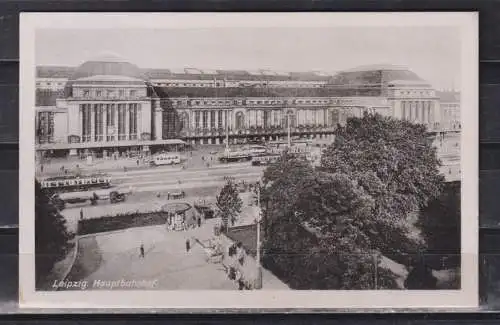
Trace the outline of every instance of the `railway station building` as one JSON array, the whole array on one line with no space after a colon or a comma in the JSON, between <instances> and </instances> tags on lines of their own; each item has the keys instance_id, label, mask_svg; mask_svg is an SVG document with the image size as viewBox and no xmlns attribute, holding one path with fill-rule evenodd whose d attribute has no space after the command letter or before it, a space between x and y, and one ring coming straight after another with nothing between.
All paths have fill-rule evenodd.
<instances>
[{"instance_id":1,"label":"railway station building","mask_svg":"<svg viewBox=\"0 0 500 325\"><path fill-rule=\"evenodd\" d=\"M361 116L365 111L426 124L430 130L439 131L443 125L440 98L430 84L408 69L394 66L364 66L330 75L315 72L305 73L280 73L263 70L255 71L239 71L186 69L179 71L160 69L142 69L116 56L104 55L83 63L77 67L37 66L36 103L36 145L38 154L60 156L90 154L106 156L127 151L153 152L164 149L188 145L221 144L228 138L231 143L242 143L254 140L283 140L289 131L294 137L330 140L336 127L352 116Z\"/></svg>"}]
</instances>

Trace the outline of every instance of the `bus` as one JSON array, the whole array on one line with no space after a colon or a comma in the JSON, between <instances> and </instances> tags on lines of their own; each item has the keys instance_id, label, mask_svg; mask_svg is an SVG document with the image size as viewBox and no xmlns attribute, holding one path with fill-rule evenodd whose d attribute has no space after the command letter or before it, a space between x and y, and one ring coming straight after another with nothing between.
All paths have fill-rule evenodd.
<instances>
[{"instance_id":1,"label":"bus","mask_svg":"<svg viewBox=\"0 0 500 325\"><path fill-rule=\"evenodd\" d=\"M41 186L42 190L52 193L61 192L84 191L94 189L105 189L111 187L111 177L104 174L92 174L94 175L82 176L62 176L47 178L41 181Z\"/></svg>"},{"instance_id":2,"label":"bus","mask_svg":"<svg viewBox=\"0 0 500 325\"><path fill-rule=\"evenodd\" d=\"M153 166L170 165L180 164L182 161L181 155L177 153L166 153L157 155L152 159L151 163Z\"/></svg>"}]
</instances>

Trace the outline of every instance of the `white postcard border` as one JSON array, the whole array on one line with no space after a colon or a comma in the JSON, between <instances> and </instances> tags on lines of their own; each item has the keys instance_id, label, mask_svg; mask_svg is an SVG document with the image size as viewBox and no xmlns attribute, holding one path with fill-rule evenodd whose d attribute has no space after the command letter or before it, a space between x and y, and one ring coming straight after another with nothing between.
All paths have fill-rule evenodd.
<instances>
[{"instance_id":1,"label":"white postcard border","mask_svg":"<svg viewBox=\"0 0 500 325\"><path fill-rule=\"evenodd\" d=\"M24 13L20 15L20 128L19 148L20 158L19 191L20 195L19 210L19 256L19 300L21 308L122 308L223 309L227 308L242 309L252 308L283 309L406 308L473 308L478 306L478 92L478 13L402 13L392 12L388 13L238 13ZM35 63L35 31L42 28L59 29L72 29L141 28L146 29L173 28L276 27L336 27L358 26L453 26L460 28L462 37L461 113L462 123L461 161L462 177L462 261L461 290L415 291L411 290L321 291L131 291L103 291L49 292L35 291L34 220L34 199L35 157L34 153Z\"/></svg>"}]
</instances>

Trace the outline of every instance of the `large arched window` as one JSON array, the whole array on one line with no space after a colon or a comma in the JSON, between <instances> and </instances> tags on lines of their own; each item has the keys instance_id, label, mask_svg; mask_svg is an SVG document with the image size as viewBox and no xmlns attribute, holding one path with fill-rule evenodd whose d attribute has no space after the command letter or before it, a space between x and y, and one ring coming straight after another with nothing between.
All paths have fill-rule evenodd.
<instances>
[{"instance_id":1,"label":"large arched window","mask_svg":"<svg viewBox=\"0 0 500 325\"><path fill-rule=\"evenodd\" d=\"M287 129L288 125L288 120L290 123L290 127L295 127L296 125L296 116L293 110L291 109L289 109L285 114L283 118L283 124Z\"/></svg>"},{"instance_id":2,"label":"large arched window","mask_svg":"<svg viewBox=\"0 0 500 325\"><path fill-rule=\"evenodd\" d=\"M236 117L236 125L235 125L237 130L239 130L244 129L245 125L245 117L243 113L244 112L237 112Z\"/></svg>"},{"instance_id":3,"label":"large arched window","mask_svg":"<svg viewBox=\"0 0 500 325\"><path fill-rule=\"evenodd\" d=\"M181 126L181 130L185 130L189 129L189 116L187 112L183 112L182 114L181 112L180 118Z\"/></svg>"}]
</instances>

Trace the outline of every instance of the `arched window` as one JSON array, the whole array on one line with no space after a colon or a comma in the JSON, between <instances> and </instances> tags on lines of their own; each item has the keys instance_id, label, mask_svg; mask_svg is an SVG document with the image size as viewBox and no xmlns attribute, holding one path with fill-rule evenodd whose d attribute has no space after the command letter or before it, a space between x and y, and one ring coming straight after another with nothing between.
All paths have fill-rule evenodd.
<instances>
[{"instance_id":1,"label":"arched window","mask_svg":"<svg viewBox=\"0 0 500 325\"><path fill-rule=\"evenodd\" d=\"M181 126L181 130L184 130L189 129L189 117L187 112L182 112L180 118Z\"/></svg>"},{"instance_id":2,"label":"arched window","mask_svg":"<svg viewBox=\"0 0 500 325\"><path fill-rule=\"evenodd\" d=\"M245 117L243 113L244 112L237 112L236 117L236 129L240 130L245 128Z\"/></svg>"},{"instance_id":3,"label":"arched window","mask_svg":"<svg viewBox=\"0 0 500 325\"><path fill-rule=\"evenodd\" d=\"M283 126L288 127L288 121L290 121L290 127L295 127L296 125L296 116L293 110L291 109L290 109L285 113L284 120Z\"/></svg>"}]
</instances>

